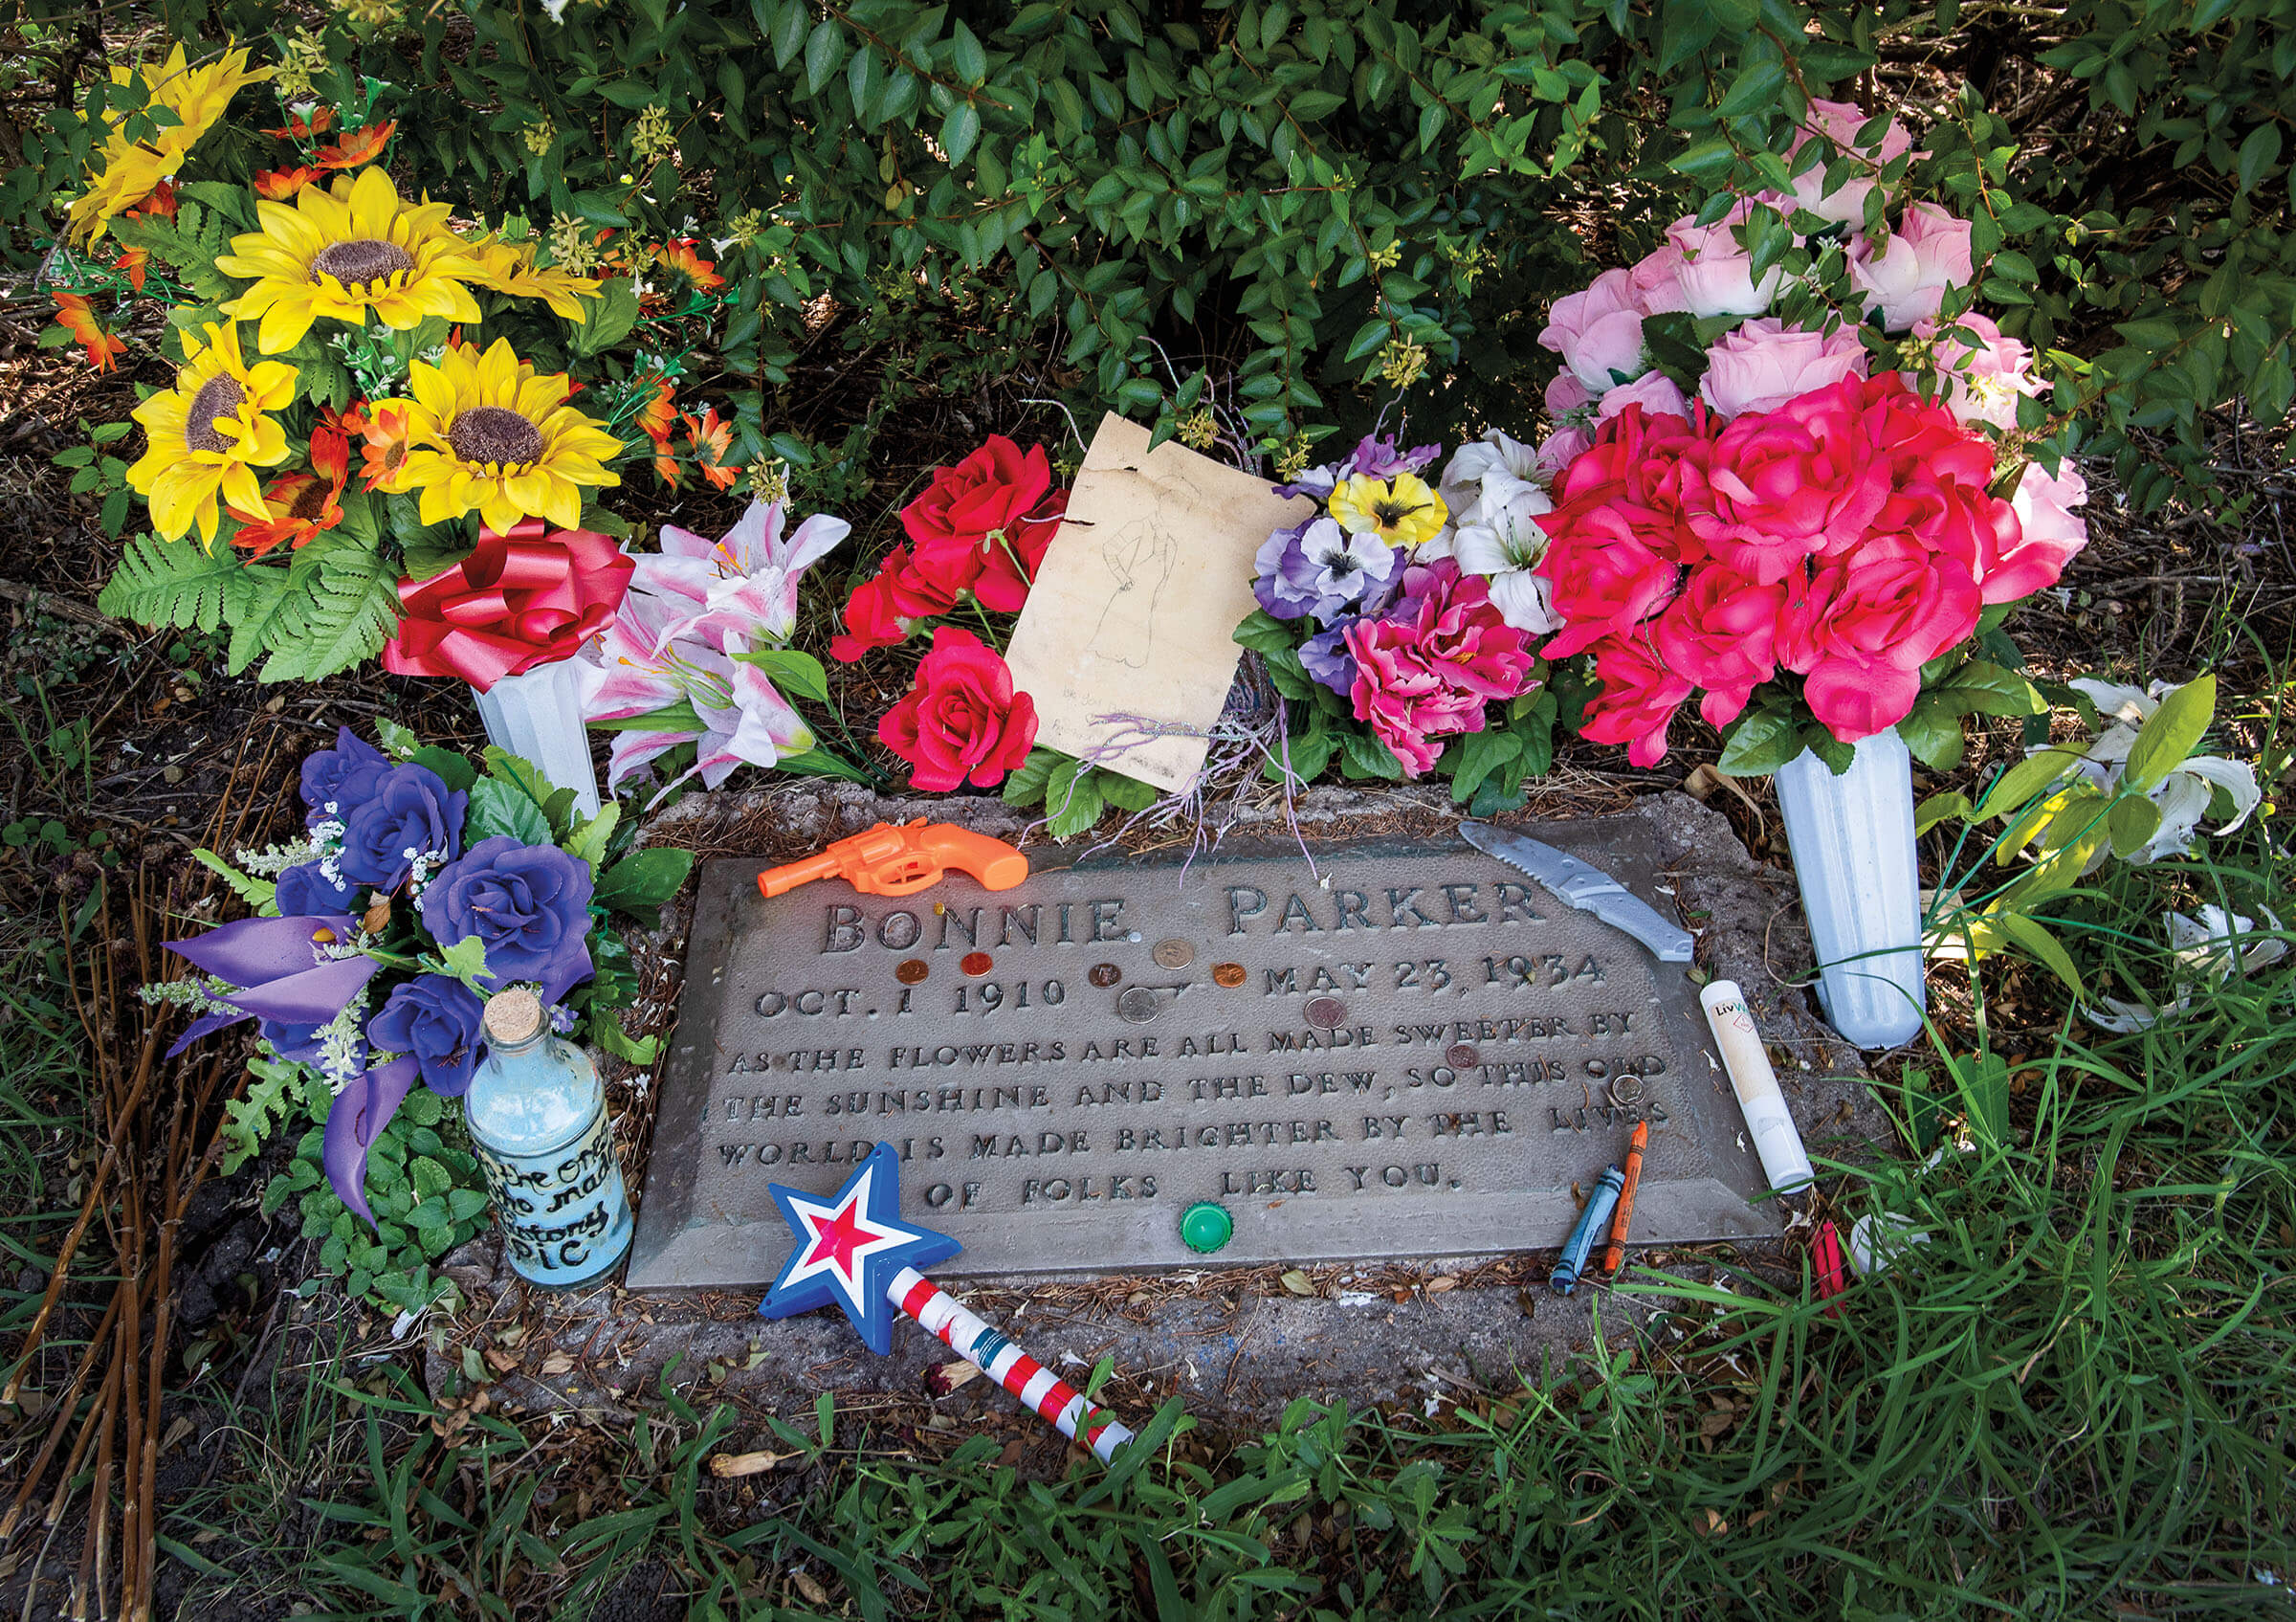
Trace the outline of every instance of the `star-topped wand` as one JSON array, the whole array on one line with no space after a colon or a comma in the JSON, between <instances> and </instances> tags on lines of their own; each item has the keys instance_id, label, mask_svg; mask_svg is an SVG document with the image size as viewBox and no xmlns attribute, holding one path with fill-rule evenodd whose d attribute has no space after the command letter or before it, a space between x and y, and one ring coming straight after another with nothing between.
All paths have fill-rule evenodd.
<instances>
[{"instance_id":1,"label":"star-topped wand","mask_svg":"<svg viewBox=\"0 0 2296 1622\"><path fill-rule=\"evenodd\" d=\"M893 1320L896 1311L913 1319L1105 1463L1135 1434L942 1291L919 1271L960 1254L960 1242L898 1219L898 1155L892 1145L880 1142L835 1195L827 1199L774 1183L769 1189L799 1241L760 1308L762 1317L781 1319L830 1304L840 1305L872 1350L883 1356L891 1351Z\"/></svg>"}]
</instances>

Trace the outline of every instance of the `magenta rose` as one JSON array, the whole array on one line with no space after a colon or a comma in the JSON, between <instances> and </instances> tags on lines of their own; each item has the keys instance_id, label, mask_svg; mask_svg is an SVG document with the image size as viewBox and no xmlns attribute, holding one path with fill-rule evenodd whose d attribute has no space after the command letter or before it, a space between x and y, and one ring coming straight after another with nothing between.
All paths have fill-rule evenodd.
<instances>
[{"instance_id":1,"label":"magenta rose","mask_svg":"<svg viewBox=\"0 0 2296 1622\"><path fill-rule=\"evenodd\" d=\"M1602 424L1582 452L1569 462L1551 492L1557 503L1596 489L1620 488L1630 502L1658 509L1670 517L1679 503L1680 464L1700 437L1700 430L1680 414L1654 414L1632 404Z\"/></svg>"},{"instance_id":2,"label":"magenta rose","mask_svg":"<svg viewBox=\"0 0 2296 1622\"><path fill-rule=\"evenodd\" d=\"M2011 602L2056 583L2069 560L2086 544L2086 523L2069 510L2085 503L2088 493L2083 474L2067 459L2053 478L2037 463L2028 463L2009 502L2012 522L1993 528L1990 547L1980 554L1980 585L1985 604Z\"/></svg>"},{"instance_id":3,"label":"magenta rose","mask_svg":"<svg viewBox=\"0 0 2296 1622\"><path fill-rule=\"evenodd\" d=\"M1692 686L1689 680L1669 668L1641 637L1613 635L1594 644L1595 673L1601 683L1601 693L1586 705L1580 734L1591 742L1627 745L1630 763L1645 769L1656 765L1667 752L1667 728Z\"/></svg>"},{"instance_id":4,"label":"magenta rose","mask_svg":"<svg viewBox=\"0 0 2296 1622\"><path fill-rule=\"evenodd\" d=\"M951 791L968 780L977 788L992 788L1027 758L1037 731L1037 717L1031 697L1017 691L1004 658L969 631L945 624L935 631L933 649L920 663L912 691L879 721L879 740L913 767L912 786L931 791Z\"/></svg>"},{"instance_id":5,"label":"magenta rose","mask_svg":"<svg viewBox=\"0 0 2296 1622\"><path fill-rule=\"evenodd\" d=\"M1719 565L1708 562L1690 570L1680 593L1658 619L1653 632L1654 646L1669 671L1705 690L1699 712L1711 726L1724 726L1742 711L1755 686L1775 675L1774 633L1791 591L1784 581L1764 585L1747 579Z\"/></svg>"},{"instance_id":6,"label":"magenta rose","mask_svg":"<svg viewBox=\"0 0 2296 1622\"><path fill-rule=\"evenodd\" d=\"M1613 268L1601 274L1588 288L1555 300L1538 343L1562 357L1565 367L1591 391L1599 392L1641 374L1645 368L1641 307L1636 301L1627 271Z\"/></svg>"},{"instance_id":7,"label":"magenta rose","mask_svg":"<svg viewBox=\"0 0 2296 1622\"><path fill-rule=\"evenodd\" d=\"M1982 600L1976 583L1957 561L1908 538L1883 535L1821 564L1805 587L1792 593L1777 625L1774 648L1778 664L1806 677L1805 697L1816 718L1843 742L1853 742L1894 725L1910 712L1920 690L1920 667L1974 633Z\"/></svg>"},{"instance_id":8,"label":"magenta rose","mask_svg":"<svg viewBox=\"0 0 2296 1622\"><path fill-rule=\"evenodd\" d=\"M1863 233L1851 236L1846 250L1852 284L1864 295L1867 314L1878 313L1887 331L1904 331L1925 318L1937 317L1946 288L1970 285L1973 274L1972 227L1933 203L1910 204L1898 227L1882 245Z\"/></svg>"},{"instance_id":9,"label":"magenta rose","mask_svg":"<svg viewBox=\"0 0 2296 1622\"><path fill-rule=\"evenodd\" d=\"M1357 620L1346 628L1345 642L1358 666L1351 691L1356 718L1367 722L1402 764L1406 777L1417 778L1433 767L1442 753L1441 738L1483 730L1487 702L1519 696L1532 661L1526 633L1507 624L1490 597L1485 578L1463 574L1454 561L1445 559L1405 570L1402 597L1386 618Z\"/></svg>"},{"instance_id":10,"label":"magenta rose","mask_svg":"<svg viewBox=\"0 0 2296 1622\"><path fill-rule=\"evenodd\" d=\"M1539 651L1550 661L1575 655L1605 636L1620 633L1658 612L1671 597L1678 582L1676 525L1667 515L1632 502L1619 486L1601 487L1564 503L1537 521L1551 542L1536 570L1551 583L1550 606L1564 628Z\"/></svg>"},{"instance_id":11,"label":"magenta rose","mask_svg":"<svg viewBox=\"0 0 2296 1622\"><path fill-rule=\"evenodd\" d=\"M1863 537L1890 493L1889 466L1876 454L1865 423L1864 384L1854 378L1797 398L1775 411L1744 414L1721 429L1706 457L1685 460L1681 499L1686 525L1714 558L1740 574L1764 585L1783 579L1799 561L1824 549L1828 539Z\"/></svg>"},{"instance_id":12,"label":"magenta rose","mask_svg":"<svg viewBox=\"0 0 2296 1622\"><path fill-rule=\"evenodd\" d=\"M1841 330L1828 334L1814 333L1767 317L1749 321L1722 337L1708 352L1708 366L1698 392L1724 419L1778 409L1797 397L1849 378L1867 376L1866 351L1853 331Z\"/></svg>"}]
</instances>

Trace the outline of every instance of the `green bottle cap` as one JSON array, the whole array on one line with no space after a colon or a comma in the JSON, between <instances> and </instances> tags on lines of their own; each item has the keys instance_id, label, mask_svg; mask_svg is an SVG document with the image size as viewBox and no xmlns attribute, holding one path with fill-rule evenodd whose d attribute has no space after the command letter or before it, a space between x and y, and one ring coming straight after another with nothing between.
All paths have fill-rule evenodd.
<instances>
[{"instance_id":1,"label":"green bottle cap","mask_svg":"<svg viewBox=\"0 0 2296 1622\"><path fill-rule=\"evenodd\" d=\"M1233 1234L1232 1215L1221 1205L1213 1202L1198 1202L1185 1209L1181 1220L1181 1235L1189 1249L1207 1255L1222 1250Z\"/></svg>"}]
</instances>

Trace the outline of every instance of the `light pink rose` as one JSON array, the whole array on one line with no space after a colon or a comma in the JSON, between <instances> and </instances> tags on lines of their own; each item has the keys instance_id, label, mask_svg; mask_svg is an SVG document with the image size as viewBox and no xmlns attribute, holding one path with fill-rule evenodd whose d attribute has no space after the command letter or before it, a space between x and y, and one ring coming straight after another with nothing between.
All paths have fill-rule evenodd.
<instances>
[{"instance_id":1,"label":"light pink rose","mask_svg":"<svg viewBox=\"0 0 2296 1622\"><path fill-rule=\"evenodd\" d=\"M1879 247L1864 233L1851 236L1846 250L1851 282L1865 295L1867 313L1879 312L1886 330L1902 331L1923 319L1937 317L1947 287L1969 285L1973 273L1971 226L1935 204L1910 204L1896 231Z\"/></svg>"},{"instance_id":2,"label":"light pink rose","mask_svg":"<svg viewBox=\"0 0 2296 1622\"><path fill-rule=\"evenodd\" d=\"M2050 386L2031 374L2029 346L2002 334L1993 320L1973 311L1956 318L1951 324L1932 316L1913 323L1913 338L1934 344L1935 366L1947 406L1962 423L1984 422L2004 430L2015 429L2020 397L2046 395Z\"/></svg>"},{"instance_id":3,"label":"light pink rose","mask_svg":"<svg viewBox=\"0 0 2296 1622\"><path fill-rule=\"evenodd\" d=\"M1567 367L1557 372L1545 389L1544 403L1550 418L1557 421L1592 403L1596 395Z\"/></svg>"},{"instance_id":4,"label":"light pink rose","mask_svg":"<svg viewBox=\"0 0 2296 1622\"><path fill-rule=\"evenodd\" d=\"M1893 121L1875 147L1859 147L1854 138L1868 117L1856 103L1811 100L1808 118L1789 153L1789 167L1814 135L1825 138L1842 153L1865 160L1876 168L1903 155L1911 148L1911 136ZM1794 178L1792 205L1829 220L1856 226L1863 222L1866 198L1876 184L1863 164L1830 194L1825 189L1827 164L1820 163Z\"/></svg>"},{"instance_id":5,"label":"light pink rose","mask_svg":"<svg viewBox=\"0 0 2296 1622\"><path fill-rule=\"evenodd\" d=\"M1682 256L1674 274L1682 307L1702 318L1719 315L1754 316L1765 313L1782 286L1783 271L1774 265L1756 284L1752 273L1752 258L1735 236L1735 227L1744 220L1748 209L1742 203L1721 221L1711 227L1699 227L1694 216L1687 216L1667 228L1667 240Z\"/></svg>"},{"instance_id":6,"label":"light pink rose","mask_svg":"<svg viewBox=\"0 0 2296 1622\"><path fill-rule=\"evenodd\" d=\"M1662 371L1652 370L1631 383L1612 388L1602 394L1596 414L1597 426L1616 416L1629 405L1639 405L1651 414L1669 413L1687 418L1689 413L1689 404L1678 386Z\"/></svg>"},{"instance_id":7,"label":"light pink rose","mask_svg":"<svg viewBox=\"0 0 2296 1622\"><path fill-rule=\"evenodd\" d=\"M1849 378L1867 376L1866 352L1854 332L1844 329L1824 335L1787 325L1776 318L1757 318L1723 336L1709 351L1709 364L1698 392L1725 419L1748 411L1773 411L1798 396Z\"/></svg>"},{"instance_id":8,"label":"light pink rose","mask_svg":"<svg viewBox=\"0 0 2296 1622\"><path fill-rule=\"evenodd\" d=\"M2067 458L2053 478L2037 463L2028 463L2009 502L2020 532L2006 548L1998 544L1999 527L1995 530L1997 544L1984 559L1980 582L1986 603L2011 602L2056 583L2069 560L2086 544L2086 523L2069 510L2086 502L2086 483L2077 465Z\"/></svg>"},{"instance_id":9,"label":"light pink rose","mask_svg":"<svg viewBox=\"0 0 2296 1622\"><path fill-rule=\"evenodd\" d=\"M1684 263L1683 250L1667 239L1630 268L1628 273L1636 302L1646 316L1688 309L1680 285L1679 273Z\"/></svg>"},{"instance_id":10,"label":"light pink rose","mask_svg":"<svg viewBox=\"0 0 2296 1622\"><path fill-rule=\"evenodd\" d=\"M1552 478L1559 474L1592 446L1592 435L1586 428L1575 427L1556 431L1540 442L1536 454L1536 463Z\"/></svg>"},{"instance_id":11,"label":"light pink rose","mask_svg":"<svg viewBox=\"0 0 2296 1622\"><path fill-rule=\"evenodd\" d=\"M1618 379L1638 377L1645 368L1641 308L1634 299L1628 272L1617 268L1603 272L1586 289L1556 300L1538 342L1562 356L1565 366L1591 390L1608 389Z\"/></svg>"}]
</instances>

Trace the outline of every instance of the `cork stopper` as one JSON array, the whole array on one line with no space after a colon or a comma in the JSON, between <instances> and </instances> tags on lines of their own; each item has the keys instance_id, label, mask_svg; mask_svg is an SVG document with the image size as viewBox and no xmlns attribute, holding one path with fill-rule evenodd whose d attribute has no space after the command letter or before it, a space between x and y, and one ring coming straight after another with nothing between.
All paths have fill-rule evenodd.
<instances>
[{"instance_id":1,"label":"cork stopper","mask_svg":"<svg viewBox=\"0 0 2296 1622\"><path fill-rule=\"evenodd\" d=\"M501 992L488 999L484 1007L483 1023L490 1041L505 1045L519 1045L533 1039L541 1030L543 1015L541 1000L531 991L521 988Z\"/></svg>"}]
</instances>

